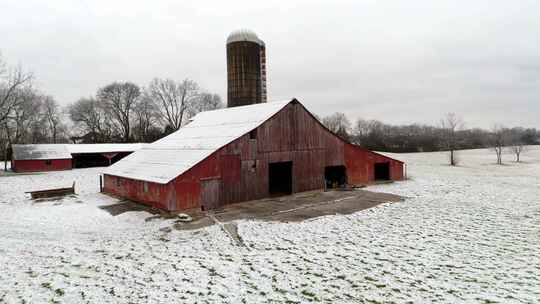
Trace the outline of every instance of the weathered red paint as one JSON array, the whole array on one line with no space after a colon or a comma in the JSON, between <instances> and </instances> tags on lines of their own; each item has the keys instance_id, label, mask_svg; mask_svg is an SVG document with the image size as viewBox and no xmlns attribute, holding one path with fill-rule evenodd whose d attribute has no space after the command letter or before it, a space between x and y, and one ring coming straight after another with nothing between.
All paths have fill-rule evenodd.
<instances>
[{"instance_id":1,"label":"weathered red paint","mask_svg":"<svg viewBox=\"0 0 540 304\"><path fill-rule=\"evenodd\" d=\"M167 210L180 210L200 207L202 203L201 185L204 181L213 180L211 189L219 189L220 193L213 196L206 193L204 197L219 197L221 204L225 204L269 197L268 165L272 162L293 161L293 192L300 192L324 188L324 170L326 166L346 166L349 184L366 184L374 181L374 164L378 162L390 162L390 176L392 180L401 180L403 176L403 163L346 142L329 131L299 103L292 102L279 112L252 132L244 135L218 150L207 158L167 184L147 183L147 192L142 191L142 181L106 175L104 188L105 192L112 193ZM214 182L221 182L221 187L215 187Z\"/></svg>"},{"instance_id":2,"label":"weathered red paint","mask_svg":"<svg viewBox=\"0 0 540 304\"><path fill-rule=\"evenodd\" d=\"M346 143L345 146L345 165L347 169L348 183L358 185L369 184L375 180L374 173L374 167L375 163L382 163L386 162L390 163L390 179L395 181L403 179L403 162L396 160L360 147L352 144Z\"/></svg>"},{"instance_id":3,"label":"weathered red paint","mask_svg":"<svg viewBox=\"0 0 540 304\"><path fill-rule=\"evenodd\" d=\"M51 159L49 160L12 160L11 162L12 170L16 172L30 172L47 171L51 171L70 170L72 167L72 159Z\"/></svg>"}]
</instances>

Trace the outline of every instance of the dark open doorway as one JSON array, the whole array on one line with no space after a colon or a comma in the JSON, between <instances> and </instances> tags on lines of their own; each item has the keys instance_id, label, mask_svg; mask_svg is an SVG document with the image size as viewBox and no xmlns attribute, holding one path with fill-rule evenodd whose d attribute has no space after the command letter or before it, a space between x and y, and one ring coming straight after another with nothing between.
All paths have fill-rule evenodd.
<instances>
[{"instance_id":1,"label":"dark open doorway","mask_svg":"<svg viewBox=\"0 0 540 304\"><path fill-rule=\"evenodd\" d=\"M103 167L108 166L113 164L132 153L133 152L112 152L110 153L88 153L72 154L73 160L73 167L76 168Z\"/></svg>"},{"instance_id":2,"label":"dark open doorway","mask_svg":"<svg viewBox=\"0 0 540 304\"><path fill-rule=\"evenodd\" d=\"M73 167L76 168L103 167L109 165L109 160L101 154L99 153L86 153L82 154L74 154L72 155L73 159Z\"/></svg>"},{"instance_id":3,"label":"dark open doorway","mask_svg":"<svg viewBox=\"0 0 540 304\"><path fill-rule=\"evenodd\" d=\"M292 162L291 161L287 162L269 163L269 194L272 196L276 196L292 194Z\"/></svg>"},{"instance_id":4,"label":"dark open doorway","mask_svg":"<svg viewBox=\"0 0 540 304\"><path fill-rule=\"evenodd\" d=\"M390 180L390 166L389 162L384 162L386 163L375 163L374 166L374 179L377 180Z\"/></svg>"},{"instance_id":5,"label":"dark open doorway","mask_svg":"<svg viewBox=\"0 0 540 304\"><path fill-rule=\"evenodd\" d=\"M345 186L347 183L346 167L344 166L326 166L325 169L324 176L326 184L326 188L339 188Z\"/></svg>"}]
</instances>

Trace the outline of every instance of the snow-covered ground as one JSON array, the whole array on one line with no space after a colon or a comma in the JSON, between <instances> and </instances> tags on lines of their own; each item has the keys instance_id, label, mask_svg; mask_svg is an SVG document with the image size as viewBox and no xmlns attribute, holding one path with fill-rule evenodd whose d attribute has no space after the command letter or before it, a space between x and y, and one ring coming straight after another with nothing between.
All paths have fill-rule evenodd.
<instances>
[{"instance_id":1,"label":"snow-covered ground","mask_svg":"<svg viewBox=\"0 0 540 304\"><path fill-rule=\"evenodd\" d=\"M511 163L511 155L505 155L506 166L494 166L495 154L484 149L460 152L461 166L454 168L445 165L446 153L399 154L394 156L407 162L408 181L372 187L367 189L399 194L409 198L404 202L382 205L347 216L334 215L291 224L250 221L238 221L239 233L246 247L239 247L217 226L191 231L163 232L160 228L172 225L170 220L145 221L149 214L142 212L130 212L114 217L98 207L117 201L98 193L98 169L86 169L34 175L0 176L0 303L161 303L433 303L540 303L540 147L534 147L525 153L522 164ZM32 204L23 192L53 186L69 186L73 180L77 181L79 196L54 202Z\"/></svg>"}]
</instances>

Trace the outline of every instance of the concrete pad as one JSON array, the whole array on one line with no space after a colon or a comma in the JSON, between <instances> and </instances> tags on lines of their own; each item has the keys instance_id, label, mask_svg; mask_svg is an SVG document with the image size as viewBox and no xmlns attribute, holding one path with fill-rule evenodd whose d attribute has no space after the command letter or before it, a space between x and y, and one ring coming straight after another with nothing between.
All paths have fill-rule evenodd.
<instances>
[{"instance_id":1,"label":"concrete pad","mask_svg":"<svg viewBox=\"0 0 540 304\"><path fill-rule=\"evenodd\" d=\"M207 213L196 210L185 212L191 215L195 220L190 223L176 223L175 228L183 230L197 229L211 225L216 222L223 223L244 219L254 219L270 221L292 222L304 220L321 216L337 214L350 214L362 210L373 207L379 204L389 202L398 202L404 200L400 196L384 193L380 193L357 189L352 191L315 191L299 193L292 195L275 198L270 198L244 202L227 205L211 211Z\"/></svg>"}]
</instances>

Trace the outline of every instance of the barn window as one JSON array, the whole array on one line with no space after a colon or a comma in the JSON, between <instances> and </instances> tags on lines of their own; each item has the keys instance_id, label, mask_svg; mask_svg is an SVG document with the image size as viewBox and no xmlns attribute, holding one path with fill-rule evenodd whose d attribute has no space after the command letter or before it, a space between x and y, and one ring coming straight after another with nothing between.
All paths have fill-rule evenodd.
<instances>
[{"instance_id":1,"label":"barn window","mask_svg":"<svg viewBox=\"0 0 540 304\"><path fill-rule=\"evenodd\" d=\"M45 160L45 164L49 166L53 163L52 162L51 160Z\"/></svg>"},{"instance_id":2,"label":"barn window","mask_svg":"<svg viewBox=\"0 0 540 304\"><path fill-rule=\"evenodd\" d=\"M116 186L119 187L120 187L120 179L118 176L116 179Z\"/></svg>"},{"instance_id":3,"label":"barn window","mask_svg":"<svg viewBox=\"0 0 540 304\"><path fill-rule=\"evenodd\" d=\"M147 182L143 182L143 192L147 193L148 191L148 183Z\"/></svg>"},{"instance_id":4,"label":"barn window","mask_svg":"<svg viewBox=\"0 0 540 304\"><path fill-rule=\"evenodd\" d=\"M255 130L257 129L253 130L250 132L249 133L249 138L252 139L257 139L257 130Z\"/></svg>"}]
</instances>

